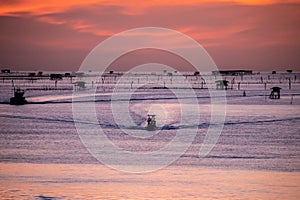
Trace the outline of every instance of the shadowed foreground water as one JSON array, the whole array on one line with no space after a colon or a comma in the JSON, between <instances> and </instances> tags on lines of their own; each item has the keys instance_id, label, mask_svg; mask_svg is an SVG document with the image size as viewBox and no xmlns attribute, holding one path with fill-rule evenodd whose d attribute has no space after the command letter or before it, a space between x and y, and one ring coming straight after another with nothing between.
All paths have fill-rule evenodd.
<instances>
[{"instance_id":1,"label":"shadowed foreground water","mask_svg":"<svg viewBox=\"0 0 300 200\"><path fill-rule=\"evenodd\" d=\"M0 194L3 199L39 199L43 200L66 199L139 199L295 199L299 199L299 172L284 172L264 171L242 170L226 170L197 167L187 167L171 166L159 171L145 174L129 174L116 171L100 165L60 164L7 164L1 163L0 180L1 189Z\"/></svg>"}]
</instances>

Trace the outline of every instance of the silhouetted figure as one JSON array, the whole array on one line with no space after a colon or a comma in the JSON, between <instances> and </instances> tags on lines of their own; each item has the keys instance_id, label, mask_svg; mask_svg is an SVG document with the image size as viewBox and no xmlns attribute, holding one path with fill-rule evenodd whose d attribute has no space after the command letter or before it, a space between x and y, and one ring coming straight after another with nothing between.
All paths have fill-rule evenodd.
<instances>
[{"instance_id":1,"label":"silhouetted figure","mask_svg":"<svg viewBox=\"0 0 300 200\"><path fill-rule=\"evenodd\" d=\"M293 104L293 93L291 96L291 100L290 104Z\"/></svg>"},{"instance_id":2,"label":"silhouetted figure","mask_svg":"<svg viewBox=\"0 0 300 200\"><path fill-rule=\"evenodd\" d=\"M265 81L264 86L265 91L267 87L267 83Z\"/></svg>"},{"instance_id":3,"label":"silhouetted figure","mask_svg":"<svg viewBox=\"0 0 300 200\"><path fill-rule=\"evenodd\" d=\"M147 124L149 125L151 121L151 119L149 115L148 114Z\"/></svg>"},{"instance_id":4,"label":"silhouetted figure","mask_svg":"<svg viewBox=\"0 0 300 200\"><path fill-rule=\"evenodd\" d=\"M279 87L273 87L270 89L272 89L271 93L269 97L271 99L280 99L280 92L281 88Z\"/></svg>"},{"instance_id":5,"label":"silhouetted figure","mask_svg":"<svg viewBox=\"0 0 300 200\"><path fill-rule=\"evenodd\" d=\"M244 89L243 93L243 97L246 97L246 93Z\"/></svg>"}]
</instances>

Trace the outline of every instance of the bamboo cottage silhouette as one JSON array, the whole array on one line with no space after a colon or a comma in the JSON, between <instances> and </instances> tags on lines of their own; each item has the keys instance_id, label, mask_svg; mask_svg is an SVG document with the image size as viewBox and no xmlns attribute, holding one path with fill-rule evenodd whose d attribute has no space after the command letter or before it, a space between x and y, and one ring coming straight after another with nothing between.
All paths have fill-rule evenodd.
<instances>
[{"instance_id":1,"label":"bamboo cottage silhouette","mask_svg":"<svg viewBox=\"0 0 300 200\"><path fill-rule=\"evenodd\" d=\"M226 80L217 80L219 81L215 81L216 85L216 89L219 90L223 90L223 89L227 90L228 86L228 81Z\"/></svg>"},{"instance_id":2,"label":"bamboo cottage silhouette","mask_svg":"<svg viewBox=\"0 0 300 200\"><path fill-rule=\"evenodd\" d=\"M86 85L85 87L86 82L82 81L78 81L73 83L75 87L75 90L82 90L86 88Z\"/></svg>"},{"instance_id":3,"label":"bamboo cottage silhouette","mask_svg":"<svg viewBox=\"0 0 300 200\"><path fill-rule=\"evenodd\" d=\"M269 98L272 99L280 99L280 92L281 88L279 87L272 87L271 90L272 90L270 95Z\"/></svg>"}]
</instances>

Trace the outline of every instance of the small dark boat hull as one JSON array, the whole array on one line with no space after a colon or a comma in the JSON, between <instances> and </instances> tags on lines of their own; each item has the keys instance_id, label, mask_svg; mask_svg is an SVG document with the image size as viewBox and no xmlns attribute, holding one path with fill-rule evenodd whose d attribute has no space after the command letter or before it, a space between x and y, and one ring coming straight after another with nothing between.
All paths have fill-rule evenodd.
<instances>
[{"instance_id":1,"label":"small dark boat hull","mask_svg":"<svg viewBox=\"0 0 300 200\"><path fill-rule=\"evenodd\" d=\"M10 105L23 105L27 103L27 102L24 97L20 98L19 98L14 97L10 98Z\"/></svg>"},{"instance_id":2,"label":"small dark boat hull","mask_svg":"<svg viewBox=\"0 0 300 200\"><path fill-rule=\"evenodd\" d=\"M153 131L157 129L157 127L155 126L147 126L146 129L148 131Z\"/></svg>"}]
</instances>

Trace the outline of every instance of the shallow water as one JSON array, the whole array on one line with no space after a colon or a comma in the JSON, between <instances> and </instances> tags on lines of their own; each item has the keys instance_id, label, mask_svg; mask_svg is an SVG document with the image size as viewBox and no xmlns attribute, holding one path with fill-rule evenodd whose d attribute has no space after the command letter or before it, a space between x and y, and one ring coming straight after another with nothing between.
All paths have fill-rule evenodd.
<instances>
[{"instance_id":1,"label":"shallow water","mask_svg":"<svg viewBox=\"0 0 300 200\"><path fill-rule=\"evenodd\" d=\"M22 163L8 164L2 163L0 174L1 178L0 183L1 188L0 195L3 199L36 199L40 200L73 199L171 199L278 199L299 199L299 173L267 171L216 169L191 166L187 167L171 166L155 172L143 174L134 174L122 173L100 165L82 164L28 164Z\"/></svg>"},{"instance_id":2,"label":"shallow water","mask_svg":"<svg viewBox=\"0 0 300 200\"><path fill-rule=\"evenodd\" d=\"M197 156L207 130L210 118L209 105L204 104L200 106L201 114L200 124L190 124L178 125L176 118L167 122L166 129L162 130L157 134L150 133L152 137L138 138L123 133L114 122L108 111L109 103L101 103L96 106L101 126L108 138L116 145L130 151L152 151L161 148L171 140L178 129L182 129L188 134L190 129L199 128L193 143L188 150L174 165L191 165L217 167L225 167L243 169L258 169L284 171L299 171L299 154L300 150L299 143L300 137L299 133L300 125L299 105L227 105L226 121L221 135L211 153L204 159L199 159ZM77 134L73 119L70 104L52 104L14 106L11 114L12 105L1 105L1 149L0 154L2 162L49 163L73 163L94 164L98 161L92 157L82 144ZM146 135L142 123L134 127L121 127L127 131L142 130ZM174 111L173 103L163 103L158 102L159 106L165 106ZM143 118L138 112L135 116L137 121L142 122ZM139 105L133 104L133 110Z\"/></svg>"},{"instance_id":3,"label":"shallow water","mask_svg":"<svg viewBox=\"0 0 300 200\"><path fill-rule=\"evenodd\" d=\"M211 118L211 109L210 98L207 90L196 90L197 104L193 103L191 95L183 90L178 90L184 103L168 90L138 90L132 93L129 99L118 99L114 101L119 108L116 113L121 116L127 114L121 108L125 107L130 116L130 123L122 117L117 121L118 117L113 115L110 92L98 92L94 101L85 101L86 94L77 98L72 102L72 93L64 91L28 91L27 98L31 103L21 106L13 106L6 103L12 94L5 84L0 86L1 92L0 117L0 147L1 197L9 199L144 199L152 198L159 199L247 199L290 199L299 197L300 143L300 98L295 94L291 105L291 95L299 92L299 84L294 85L292 90L283 90L281 100L271 100L265 97L266 91L256 86L243 85L247 90L247 96L243 98L240 90L230 90L226 92L226 118L221 134L211 152L202 160L198 156L209 127ZM194 130L196 133L186 151L168 166L154 172L143 174L132 174L110 169L106 164L93 157L81 141L76 128L75 123L100 127L113 145L125 151L140 153L156 151L161 149L172 141L180 131L189 137ZM159 130L152 132L145 131L146 113L156 113ZM95 105L96 123L88 119L89 112L85 107L91 104ZM81 109L81 120L74 119L72 107L75 103ZM161 160L167 159L177 152L165 151L160 156ZM183 123L181 118L182 106L188 114ZM139 165L145 168L156 164L150 161ZM187 142L183 140L173 144L177 148ZM105 153L106 158L113 157L109 153ZM200 117L199 122L195 122L195 117ZM97 140L93 145L97 146Z\"/></svg>"}]
</instances>

